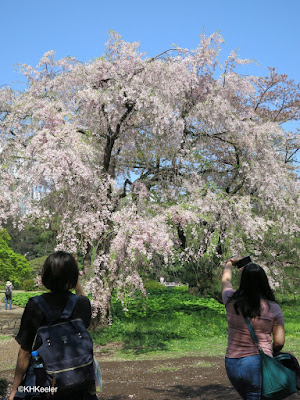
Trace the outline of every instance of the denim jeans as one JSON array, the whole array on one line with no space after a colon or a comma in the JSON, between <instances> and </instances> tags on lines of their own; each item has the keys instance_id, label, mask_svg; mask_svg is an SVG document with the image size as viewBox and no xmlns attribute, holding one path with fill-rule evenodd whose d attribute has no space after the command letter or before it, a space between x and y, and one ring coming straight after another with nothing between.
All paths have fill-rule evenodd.
<instances>
[{"instance_id":1,"label":"denim jeans","mask_svg":"<svg viewBox=\"0 0 300 400\"><path fill-rule=\"evenodd\" d=\"M9 308L11 311L12 307L12 299L10 299L8 300L5 296L5 308L7 311L7 306L9 301Z\"/></svg>"},{"instance_id":2,"label":"denim jeans","mask_svg":"<svg viewBox=\"0 0 300 400\"><path fill-rule=\"evenodd\" d=\"M244 400L261 400L261 389L262 381L260 361L260 355L253 355L248 357L238 358L225 358L225 365L227 374L230 381L234 387Z\"/></svg>"}]
</instances>

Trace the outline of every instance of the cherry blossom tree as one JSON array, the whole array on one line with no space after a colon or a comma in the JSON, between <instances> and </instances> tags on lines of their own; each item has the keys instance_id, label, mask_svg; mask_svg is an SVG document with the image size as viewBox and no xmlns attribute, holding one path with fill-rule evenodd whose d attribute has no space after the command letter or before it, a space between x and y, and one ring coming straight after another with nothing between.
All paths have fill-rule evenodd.
<instances>
[{"instance_id":1,"label":"cherry blossom tree","mask_svg":"<svg viewBox=\"0 0 300 400\"><path fill-rule=\"evenodd\" d=\"M246 252L248 241L262 242L266 232L274 229L286 235L299 235L299 187L297 165L299 146L299 130L289 131L285 125L299 120L299 88L293 81L271 69L267 77L245 76L238 72L248 60L241 60L233 51L222 66L219 56L223 40L220 35L203 36L195 51L174 47L154 57L139 52L139 43L127 43L116 33L112 31L103 56L84 64L70 57L55 61L53 50L45 54L36 68L24 64L20 69L28 81L28 87L21 93L4 86L0 92L1 171L0 218L3 222L12 215L21 229L25 221L38 221L57 233L58 248L86 254L92 265L87 288L93 295L94 316L97 322L107 320L112 291L116 289L120 297L143 288L140 270L171 267L177 264L195 267L201 277L212 259L221 260L229 254Z\"/></svg>"}]
</instances>

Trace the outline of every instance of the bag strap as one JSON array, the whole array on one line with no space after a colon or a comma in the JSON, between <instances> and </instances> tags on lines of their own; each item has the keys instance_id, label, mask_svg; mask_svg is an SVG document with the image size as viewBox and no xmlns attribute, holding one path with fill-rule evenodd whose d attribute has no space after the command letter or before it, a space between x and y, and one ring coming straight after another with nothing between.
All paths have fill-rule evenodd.
<instances>
[{"instance_id":1,"label":"bag strap","mask_svg":"<svg viewBox=\"0 0 300 400\"><path fill-rule=\"evenodd\" d=\"M33 297L32 299L38 306L44 315L46 319L47 322L51 323L58 319L68 319L71 315L73 311L79 297L78 295L73 295L75 294L70 293L69 297L60 317L59 318L55 317L55 316L52 310L42 295Z\"/></svg>"},{"instance_id":2,"label":"bag strap","mask_svg":"<svg viewBox=\"0 0 300 400\"><path fill-rule=\"evenodd\" d=\"M38 305L38 306L42 312L47 322L53 322L55 319L54 313L42 295L38 296L36 296L31 299Z\"/></svg>"},{"instance_id":3,"label":"bag strap","mask_svg":"<svg viewBox=\"0 0 300 400\"><path fill-rule=\"evenodd\" d=\"M66 319L70 318L72 313L79 298L79 296L72 293L70 293L70 295L68 299L65 307L62 313L60 318L65 319Z\"/></svg>"},{"instance_id":4,"label":"bag strap","mask_svg":"<svg viewBox=\"0 0 300 400\"><path fill-rule=\"evenodd\" d=\"M258 339L255 333L254 329L251 324L248 318L246 317L244 317L246 323L252 339L254 343L258 348L260 351L260 345L259 347Z\"/></svg>"}]
</instances>

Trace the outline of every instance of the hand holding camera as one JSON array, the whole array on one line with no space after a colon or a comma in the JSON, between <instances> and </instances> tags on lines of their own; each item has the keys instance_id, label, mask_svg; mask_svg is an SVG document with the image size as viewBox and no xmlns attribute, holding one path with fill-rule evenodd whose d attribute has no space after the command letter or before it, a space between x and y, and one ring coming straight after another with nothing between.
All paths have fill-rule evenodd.
<instances>
[{"instance_id":1,"label":"hand holding camera","mask_svg":"<svg viewBox=\"0 0 300 400\"><path fill-rule=\"evenodd\" d=\"M235 266L239 269L240 269L248 264L252 262L252 261L250 257L251 256L247 256L242 258L240 257L235 257L230 259L229 261L231 261L233 266Z\"/></svg>"}]
</instances>

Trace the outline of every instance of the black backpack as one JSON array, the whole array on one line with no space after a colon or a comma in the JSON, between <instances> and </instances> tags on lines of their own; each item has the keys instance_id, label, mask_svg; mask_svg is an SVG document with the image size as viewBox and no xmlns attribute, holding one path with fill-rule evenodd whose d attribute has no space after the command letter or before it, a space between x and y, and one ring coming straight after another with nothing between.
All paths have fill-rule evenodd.
<instances>
[{"instance_id":1,"label":"black backpack","mask_svg":"<svg viewBox=\"0 0 300 400\"><path fill-rule=\"evenodd\" d=\"M37 296L32 298L34 302L38 305L46 318L47 325L40 327L37 331L36 337L32 348L37 351L43 363L43 371L36 370L36 385L47 387L54 387L58 389L56 393L62 395L65 391L78 390L82 391L85 387L89 387L95 380L93 361L93 342L81 318L71 319L71 315L79 297L71 293L65 307L59 319L60 322L56 322L52 311L45 299L41 296Z\"/></svg>"},{"instance_id":2,"label":"black backpack","mask_svg":"<svg viewBox=\"0 0 300 400\"><path fill-rule=\"evenodd\" d=\"M278 352L280 353L274 354L274 358L283 365L287 368L288 368L295 372L296 376L296 384L297 390L300 390L300 368L299 363L296 357L289 353L283 352Z\"/></svg>"},{"instance_id":3,"label":"black backpack","mask_svg":"<svg viewBox=\"0 0 300 400\"><path fill-rule=\"evenodd\" d=\"M12 293L12 291L11 286L6 286L5 289L5 295L7 299L11 299Z\"/></svg>"}]
</instances>

